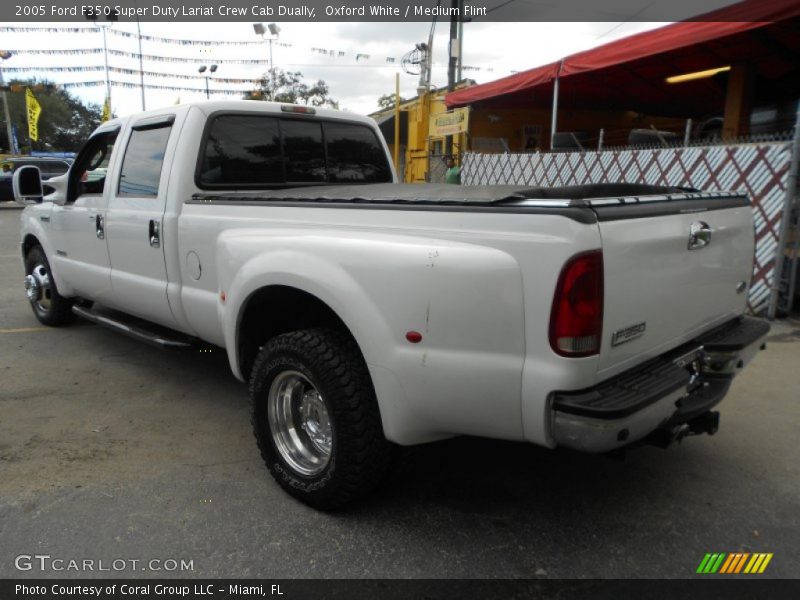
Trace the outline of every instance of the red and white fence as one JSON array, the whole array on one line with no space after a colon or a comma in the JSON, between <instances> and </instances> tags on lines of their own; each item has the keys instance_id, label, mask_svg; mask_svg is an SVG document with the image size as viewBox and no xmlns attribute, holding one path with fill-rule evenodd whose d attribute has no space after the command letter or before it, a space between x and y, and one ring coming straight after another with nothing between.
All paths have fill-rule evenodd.
<instances>
[{"instance_id":1,"label":"red and white fence","mask_svg":"<svg viewBox=\"0 0 800 600\"><path fill-rule=\"evenodd\" d=\"M706 191L733 190L747 192L753 204L756 233L755 267L749 301L751 312L758 313L767 308L772 286L793 143L788 141L678 148L641 149L617 149L587 152L522 154L465 154L462 164L462 182L467 185L503 184L541 186L561 186L611 182L643 183L657 185L690 187Z\"/></svg>"}]
</instances>

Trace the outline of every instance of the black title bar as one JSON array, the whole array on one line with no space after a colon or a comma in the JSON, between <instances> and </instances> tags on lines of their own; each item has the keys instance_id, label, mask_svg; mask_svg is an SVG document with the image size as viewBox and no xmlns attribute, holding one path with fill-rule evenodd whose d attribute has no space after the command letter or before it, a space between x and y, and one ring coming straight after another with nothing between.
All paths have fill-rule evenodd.
<instances>
[{"instance_id":1,"label":"black title bar","mask_svg":"<svg viewBox=\"0 0 800 600\"><path fill-rule=\"evenodd\" d=\"M560 21L607 22L701 20L742 20L741 16L722 17L704 16L710 12L734 4L733 0L670 0L666 3L649 0L457 0L385 0L381 1L345 0L114 0L107 1L53 0L11 0L0 3L0 22L77 22L91 20L108 20L154 22L248 22L268 20L288 22L430 22L434 17L447 22L452 18L474 22L553 22ZM780 6L790 0L758 0L759 3Z\"/></svg>"}]
</instances>

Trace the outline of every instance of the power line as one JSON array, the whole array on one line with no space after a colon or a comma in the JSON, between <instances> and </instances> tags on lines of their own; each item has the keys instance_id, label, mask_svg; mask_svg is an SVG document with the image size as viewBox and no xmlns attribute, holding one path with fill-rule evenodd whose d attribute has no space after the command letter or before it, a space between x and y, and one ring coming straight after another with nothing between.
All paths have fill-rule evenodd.
<instances>
[{"instance_id":1,"label":"power line","mask_svg":"<svg viewBox=\"0 0 800 600\"><path fill-rule=\"evenodd\" d=\"M516 0L508 0L496 6L486 10L484 16L489 14L499 9L512 3L518 1Z\"/></svg>"}]
</instances>

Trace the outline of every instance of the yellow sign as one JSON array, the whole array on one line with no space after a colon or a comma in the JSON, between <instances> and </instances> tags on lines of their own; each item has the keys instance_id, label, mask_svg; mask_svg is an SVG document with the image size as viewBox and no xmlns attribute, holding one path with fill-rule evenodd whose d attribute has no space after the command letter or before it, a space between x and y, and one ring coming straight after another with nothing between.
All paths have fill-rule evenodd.
<instances>
[{"instance_id":1,"label":"yellow sign","mask_svg":"<svg viewBox=\"0 0 800 600\"><path fill-rule=\"evenodd\" d=\"M34 141L38 141L38 122L41 111L41 107L35 96L30 88L26 88L26 105L28 121L29 138Z\"/></svg>"},{"instance_id":2,"label":"yellow sign","mask_svg":"<svg viewBox=\"0 0 800 600\"><path fill-rule=\"evenodd\" d=\"M435 114L430 116L429 133L429 137L438 137L463 133L467 132L469 123L469 108L465 107L446 112Z\"/></svg>"},{"instance_id":3,"label":"yellow sign","mask_svg":"<svg viewBox=\"0 0 800 600\"><path fill-rule=\"evenodd\" d=\"M110 120L111 116L110 105L110 98L107 97L103 105L102 114L102 122L106 122L106 121Z\"/></svg>"}]
</instances>

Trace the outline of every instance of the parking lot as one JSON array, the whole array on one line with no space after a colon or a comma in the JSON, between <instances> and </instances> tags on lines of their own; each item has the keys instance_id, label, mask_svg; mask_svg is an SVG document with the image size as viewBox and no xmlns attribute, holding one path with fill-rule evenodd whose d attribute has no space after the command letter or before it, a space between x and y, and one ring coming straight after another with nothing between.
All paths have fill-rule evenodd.
<instances>
[{"instance_id":1,"label":"parking lot","mask_svg":"<svg viewBox=\"0 0 800 600\"><path fill-rule=\"evenodd\" d=\"M246 388L231 376L224 351L171 352L158 350L86 322L55 330L38 325L24 296L18 246L18 207L0 206L0 577L109 575L97 572L17 571L15 556L41 554L66 559L192 561L192 572L123 569L116 576L494 578L541 577L691 577L706 552L774 552L764 577L800 577L800 321L775 324L768 347L735 383L722 408L719 434L693 438L667 450L642 447L621 460L484 440L459 439L423 446L408 453L402 466L376 496L344 513L318 513L284 494L265 469L250 430Z\"/></svg>"}]
</instances>

